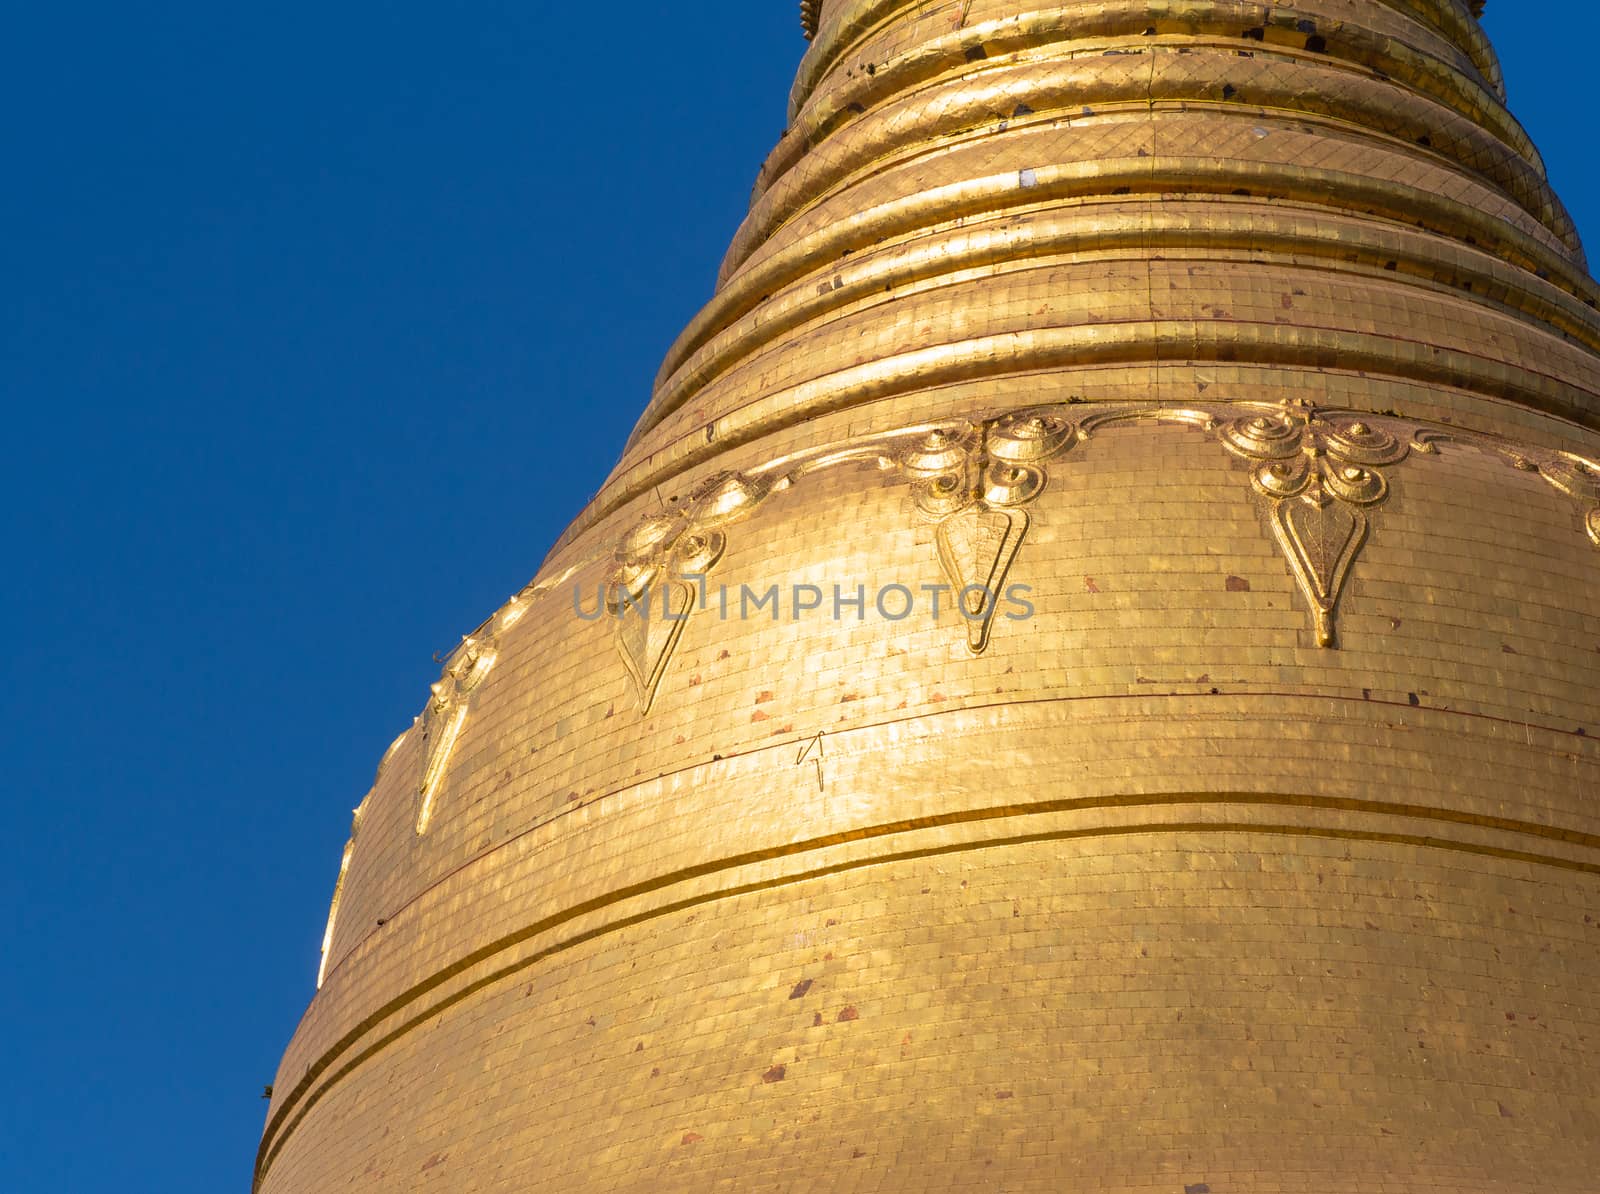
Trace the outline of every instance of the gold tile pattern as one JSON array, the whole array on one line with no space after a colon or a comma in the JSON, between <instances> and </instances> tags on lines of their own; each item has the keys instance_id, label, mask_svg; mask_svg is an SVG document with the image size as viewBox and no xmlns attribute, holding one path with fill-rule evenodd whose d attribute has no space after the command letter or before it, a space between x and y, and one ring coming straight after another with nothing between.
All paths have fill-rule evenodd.
<instances>
[{"instance_id":1,"label":"gold tile pattern","mask_svg":"<svg viewBox=\"0 0 1600 1194\"><path fill-rule=\"evenodd\" d=\"M255 1169L262 1194L423 1190L584 1192L1081 1191L1592 1194L1600 1157L1600 295L1535 149L1508 111L1496 57L1467 0L808 0L789 128L766 163L711 300L670 351L623 459L521 593L465 639L356 812L330 910L317 993L281 1063Z\"/></svg>"}]
</instances>

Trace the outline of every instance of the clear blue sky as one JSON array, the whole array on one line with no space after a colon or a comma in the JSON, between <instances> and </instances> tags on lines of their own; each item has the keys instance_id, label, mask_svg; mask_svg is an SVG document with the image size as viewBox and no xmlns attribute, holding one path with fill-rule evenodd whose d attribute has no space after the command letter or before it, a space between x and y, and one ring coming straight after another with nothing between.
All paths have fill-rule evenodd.
<instances>
[{"instance_id":1,"label":"clear blue sky","mask_svg":"<svg viewBox=\"0 0 1600 1194\"><path fill-rule=\"evenodd\" d=\"M783 127L788 81L803 49L793 0L701 0L694 4L285 4L13 4L1 48L0 382L8 463L0 610L10 635L0 696L3 952L9 979L0 984L0 1191L197 1194L246 1189L265 1106L259 1096L313 989L321 930L349 820L384 747L417 713L438 670L434 660L522 585L615 460L666 345L704 300L759 163ZM1557 184L1600 255L1600 218L1581 80L1595 69L1590 45L1495 0L1488 21L1504 55L1515 109L1545 152Z\"/></svg>"}]
</instances>

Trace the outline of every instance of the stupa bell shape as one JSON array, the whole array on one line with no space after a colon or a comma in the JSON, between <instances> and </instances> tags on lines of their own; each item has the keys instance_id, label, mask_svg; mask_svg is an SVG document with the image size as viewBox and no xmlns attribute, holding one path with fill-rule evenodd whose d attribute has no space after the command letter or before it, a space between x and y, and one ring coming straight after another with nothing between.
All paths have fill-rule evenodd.
<instances>
[{"instance_id":1,"label":"stupa bell shape","mask_svg":"<svg viewBox=\"0 0 1600 1194\"><path fill-rule=\"evenodd\" d=\"M1494 53L1466 0L811 0L789 128L765 165L710 302L671 350L621 462L523 591L463 643L359 807L330 919L320 986L278 1072L255 1175L263 1194L426 1190L587 1192L1050 1191L1594 1192L1600 1158L1600 316L1576 231L1505 100Z\"/></svg>"}]
</instances>

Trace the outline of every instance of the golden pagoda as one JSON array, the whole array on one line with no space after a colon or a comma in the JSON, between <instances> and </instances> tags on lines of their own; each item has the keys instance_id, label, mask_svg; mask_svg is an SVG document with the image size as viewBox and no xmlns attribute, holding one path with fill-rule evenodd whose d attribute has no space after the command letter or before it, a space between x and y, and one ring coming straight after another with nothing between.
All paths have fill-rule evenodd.
<instances>
[{"instance_id":1,"label":"golden pagoda","mask_svg":"<svg viewBox=\"0 0 1600 1194\"><path fill-rule=\"evenodd\" d=\"M1061 1191L1594 1194L1600 1177L1600 293L1531 141L1508 112L1497 61L1469 0L810 0L788 130L766 163L711 300L671 350L621 462L523 591L464 641L357 811L330 915L318 992L282 1060L254 1175L262 1194L422 1191L614 1192Z\"/></svg>"}]
</instances>

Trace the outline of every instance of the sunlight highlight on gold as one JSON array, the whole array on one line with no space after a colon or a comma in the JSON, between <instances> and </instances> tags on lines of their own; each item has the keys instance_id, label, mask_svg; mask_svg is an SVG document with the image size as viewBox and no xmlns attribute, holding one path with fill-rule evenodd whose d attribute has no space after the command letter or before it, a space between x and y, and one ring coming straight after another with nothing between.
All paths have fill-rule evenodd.
<instances>
[{"instance_id":1,"label":"sunlight highlight on gold","mask_svg":"<svg viewBox=\"0 0 1600 1194\"><path fill-rule=\"evenodd\" d=\"M526 587L451 653L416 725L389 750L340 867L316 995L279 1068L254 1176L259 1194L444 1190L784 1194L807 1191L1591 1194L1600 1161L1600 432L1600 299L1574 225L1506 101L1494 51L1467 0L804 0L805 53L784 134L764 165L709 302L670 349L620 461Z\"/></svg>"}]
</instances>

